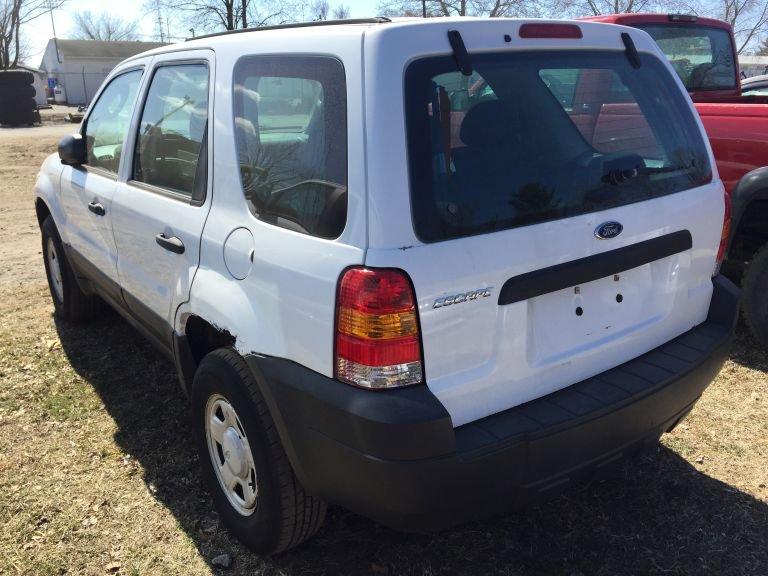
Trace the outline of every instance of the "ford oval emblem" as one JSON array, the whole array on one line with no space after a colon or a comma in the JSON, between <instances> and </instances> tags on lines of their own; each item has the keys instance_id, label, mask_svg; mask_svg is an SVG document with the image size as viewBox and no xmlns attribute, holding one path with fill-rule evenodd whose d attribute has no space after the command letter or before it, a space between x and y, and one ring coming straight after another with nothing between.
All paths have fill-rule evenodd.
<instances>
[{"instance_id":1,"label":"ford oval emblem","mask_svg":"<svg viewBox=\"0 0 768 576\"><path fill-rule=\"evenodd\" d=\"M601 224L595 229L594 234L598 239L610 239L615 237L619 235L623 230L623 226L621 223L614 221L609 221Z\"/></svg>"}]
</instances>

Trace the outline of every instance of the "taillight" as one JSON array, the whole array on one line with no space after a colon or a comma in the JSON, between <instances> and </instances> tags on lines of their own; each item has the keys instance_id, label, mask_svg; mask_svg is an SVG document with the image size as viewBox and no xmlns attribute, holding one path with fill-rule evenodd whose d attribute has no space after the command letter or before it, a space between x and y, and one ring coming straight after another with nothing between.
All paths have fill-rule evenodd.
<instances>
[{"instance_id":1,"label":"taillight","mask_svg":"<svg viewBox=\"0 0 768 576\"><path fill-rule=\"evenodd\" d=\"M408 277L403 271L387 269L350 268L341 276L337 296L336 324L335 376L338 380L361 387L376 389L399 387L420 383L423 379L421 349L416 306L412 285Z\"/></svg>"},{"instance_id":2,"label":"taillight","mask_svg":"<svg viewBox=\"0 0 768 576\"><path fill-rule=\"evenodd\" d=\"M724 202L725 206L724 211L724 218L720 243L717 255L715 269L713 275L717 275L723 262L724 261L731 229L731 200L729 192L724 192Z\"/></svg>"},{"instance_id":3,"label":"taillight","mask_svg":"<svg viewBox=\"0 0 768 576\"><path fill-rule=\"evenodd\" d=\"M673 22L686 22L693 23L697 22L698 18L696 15L690 14L668 14L668 19Z\"/></svg>"}]
</instances>

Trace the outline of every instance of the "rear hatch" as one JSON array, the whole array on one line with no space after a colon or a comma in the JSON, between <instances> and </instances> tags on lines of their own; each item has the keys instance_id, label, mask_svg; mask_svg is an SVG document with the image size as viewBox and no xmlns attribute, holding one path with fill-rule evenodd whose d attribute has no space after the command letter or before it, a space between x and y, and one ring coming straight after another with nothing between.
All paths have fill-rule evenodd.
<instances>
[{"instance_id":1,"label":"rear hatch","mask_svg":"<svg viewBox=\"0 0 768 576\"><path fill-rule=\"evenodd\" d=\"M369 186L369 244L366 265L403 268L413 280L420 317L426 383L448 410L456 426L546 395L641 355L705 320L723 217L723 190L713 173L710 151L687 96L649 37L633 29L580 22L577 28L542 27L536 38L521 38L518 21L448 21L377 28L366 40L366 92ZM470 58L451 52L447 30L459 30ZM620 33L629 32L640 54L628 54Z\"/></svg>"}]
</instances>

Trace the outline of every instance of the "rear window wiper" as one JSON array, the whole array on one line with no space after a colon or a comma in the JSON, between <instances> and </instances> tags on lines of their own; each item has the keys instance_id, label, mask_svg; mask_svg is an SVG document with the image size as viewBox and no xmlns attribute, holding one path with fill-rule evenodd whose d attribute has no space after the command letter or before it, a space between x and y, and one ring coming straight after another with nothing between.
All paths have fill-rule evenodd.
<instances>
[{"instance_id":1,"label":"rear window wiper","mask_svg":"<svg viewBox=\"0 0 768 576\"><path fill-rule=\"evenodd\" d=\"M630 63L632 67L636 69L641 67L641 62L639 54L635 45L629 33L623 32L621 36L622 41L625 47L625 54Z\"/></svg>"},{"instance_id":2,"label":"rear window wiper","mask_svg":"<svg viewBox=\"0 0 768 576\"><path fill-rule=\"evenodd\" d=\"M454 58L458 68L464 76L471 76L473 72L472 62L466 48L459 30L449 30L447 33L449 42L452 49Z\"/></svg>"},{"instance_id":3,"label":"rear window wiper","mask_svg":"<svg viewBox=\"0 0 768 576\"><path fill-rule=\"evenodd\" d=\"M682 165L659 167L637 167L625 169L616 169L606 172L602 177L602 181L608 183L616 185L620 184L628 180L642 176L657 174L677 172L683 171L692 168L696 164L692 163L686 165Z\"/></svg>"}]
</instances>

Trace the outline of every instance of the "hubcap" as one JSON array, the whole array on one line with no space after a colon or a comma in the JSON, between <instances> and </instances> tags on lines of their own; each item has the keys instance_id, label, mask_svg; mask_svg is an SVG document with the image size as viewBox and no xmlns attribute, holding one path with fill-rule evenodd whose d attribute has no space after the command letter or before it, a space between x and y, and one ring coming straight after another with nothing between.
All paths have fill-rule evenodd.
<instances>
[{"instance_id":1,"label":"hubcap","mask_svg":"<svg viewBox=\"0 0 768 576\"><path fill-rule=\"evenodd\" d=\"M206 435L209 453L217 478L224 493L235 510L243 516L250 516L256 510L258 488L254 460L245 431L232 405L222 395L212 395L208 400L205 411Z\"/></svg>"},{"instance_id":2,"label":"hubcap","mask_svg":"<svg viewBox=\"0 0 768 576\"><path fill-rule=\"evenodd\" d=\"M63 303L63 289L61 269L59 258L52 238L48 238L46 252L49 266L50 278L50 283L56 298L59 302Z\"/></svg>"}]
</instances>

